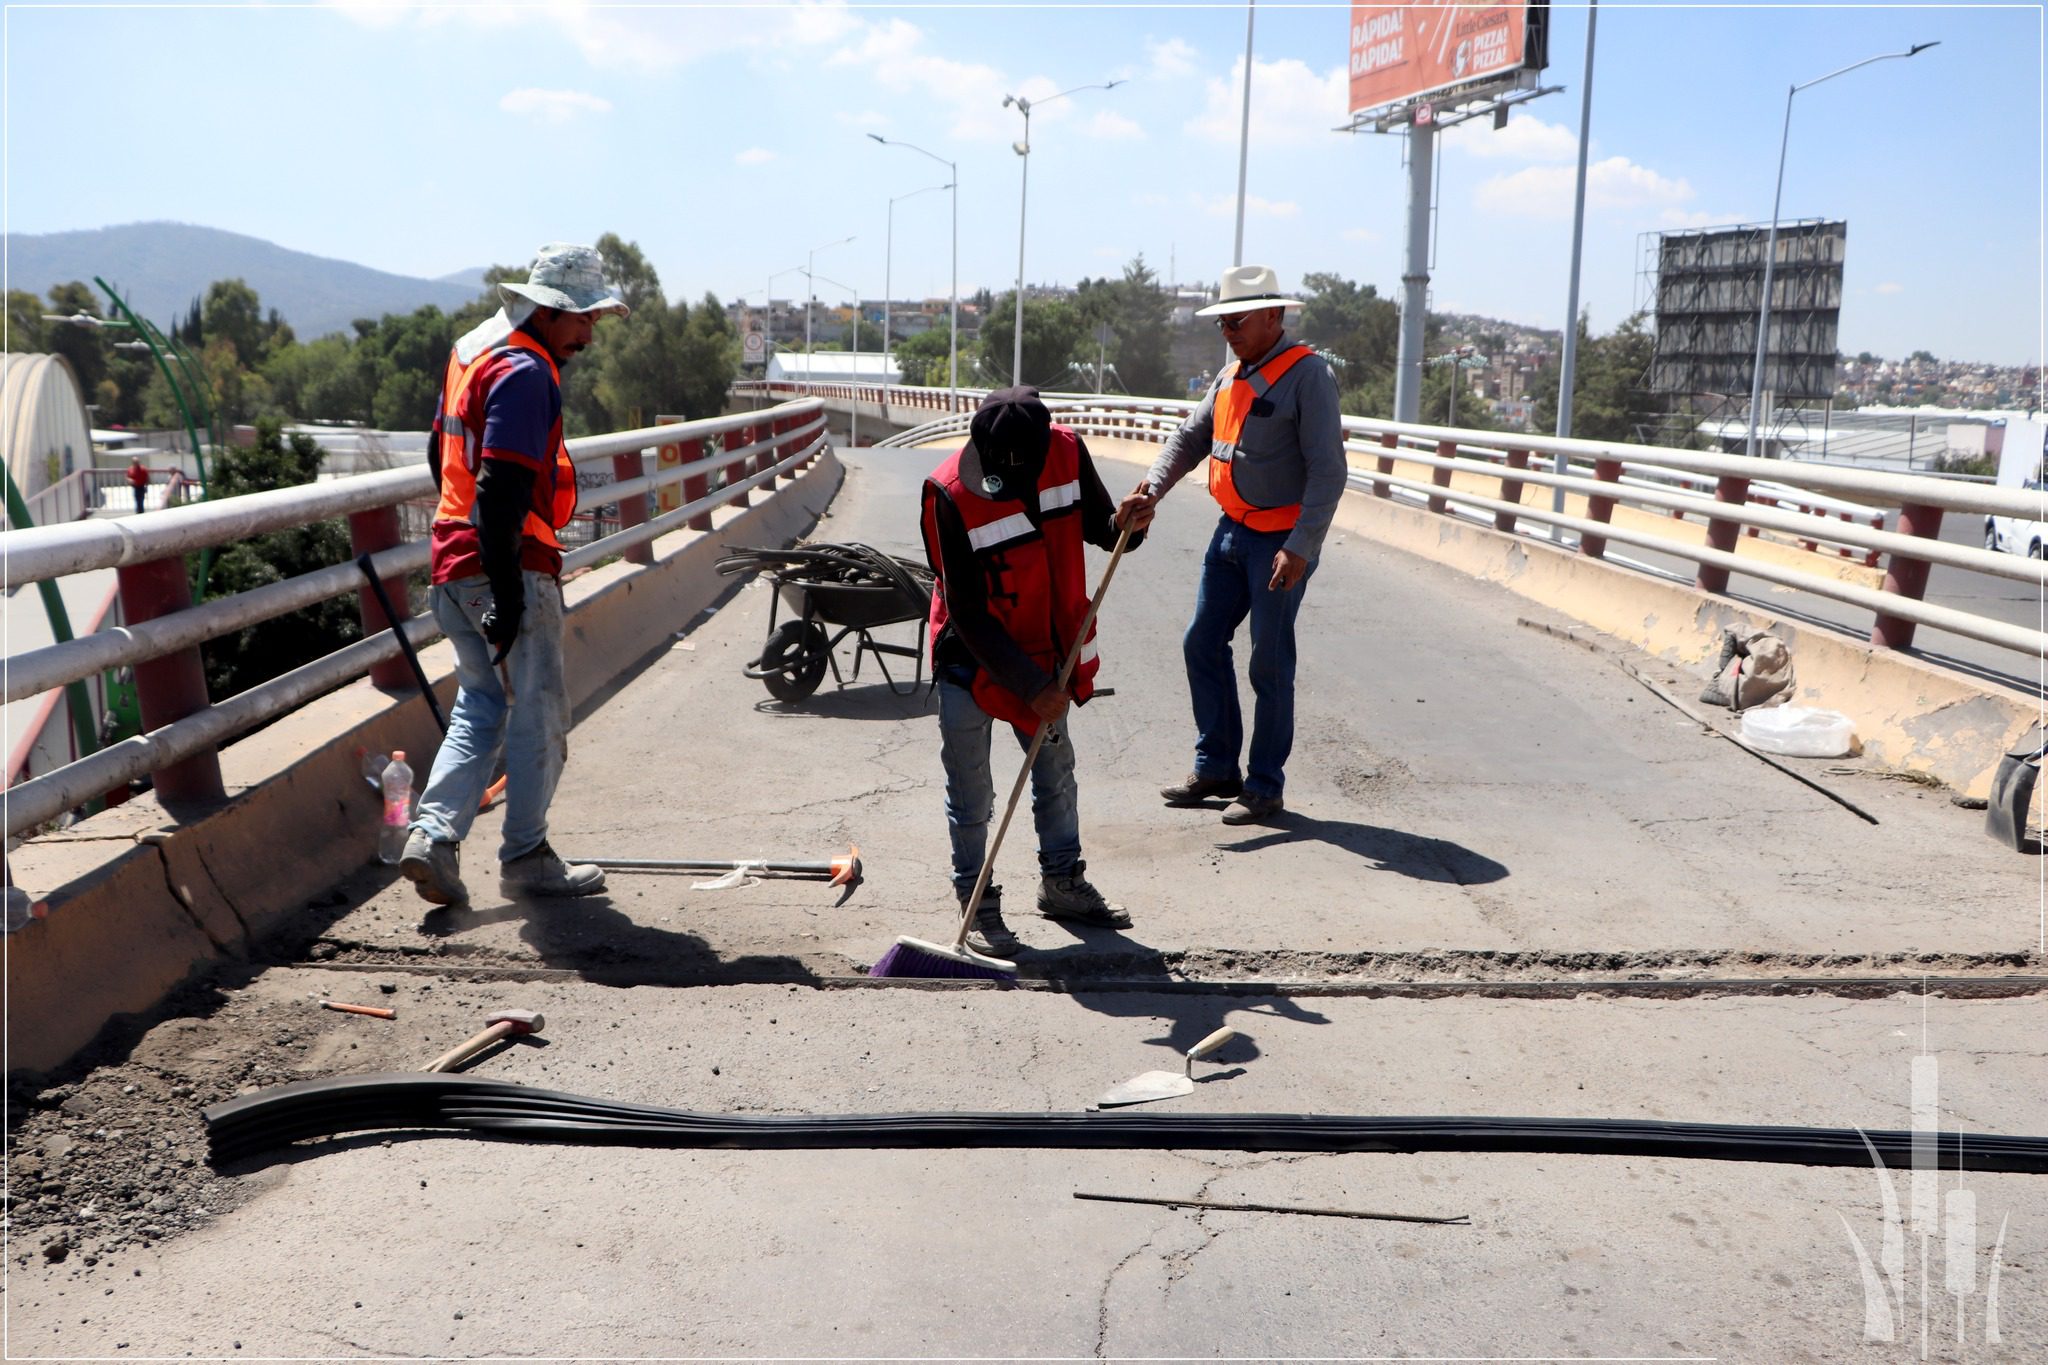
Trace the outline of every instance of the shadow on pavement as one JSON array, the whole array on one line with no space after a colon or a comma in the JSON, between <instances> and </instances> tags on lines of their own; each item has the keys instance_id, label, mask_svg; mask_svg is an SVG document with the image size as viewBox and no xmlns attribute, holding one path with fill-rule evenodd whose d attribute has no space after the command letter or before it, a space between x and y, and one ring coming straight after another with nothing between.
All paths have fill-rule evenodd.
<instances>
[{"instance_id":1,"label":"shadow on pavement","mask_svg":"<svg viewBox=\"0 0 2048 1365\"><path fill-rule=\"evenodd\" d=\"M1292 812L1283 812L1258 834L1215 845L1220 851L1246 854L1287 843L1315 840L1349 852L1373 864L1376 870L1396 872L1420 880L1476 886L1502 880L1510 874L1505 865L1454 842L1393 829L1347 821L1319 820Z\"/></svg>"},{"instance_id":2,"label":"shadow on pavement","mask_svg":"<svg viewBox=\"0 0 2048 1365\"><path fill-rule=\"evenodd\" d=\"M936 698L926 679L911 696L896 694L887 684L879 682L824 689L799 702L783 702L765 696L754 705L754 712L765 715L800 715L828 719L895 721L936 714Z\"/></svg>"},{"instance_id":3,"label":"shadow on pavement","mask_svg":"<svg viewBox=\"0 0 2048 1365\"><path fill-rule=\"evenodd\" d=\"M574 970L586 978L614 984L651 984L818 983L818 973L795 955L750 955L724 959L707 941L693 934L642 924L619 910L608 894L545 901L500 901L482 908L471 905L429 907L419 923L419 934L427 939L444 940L493 924L520 920L520 936L546 968ZM459 970L459 958L450 967Z\"/></svg>"}]
</instances>

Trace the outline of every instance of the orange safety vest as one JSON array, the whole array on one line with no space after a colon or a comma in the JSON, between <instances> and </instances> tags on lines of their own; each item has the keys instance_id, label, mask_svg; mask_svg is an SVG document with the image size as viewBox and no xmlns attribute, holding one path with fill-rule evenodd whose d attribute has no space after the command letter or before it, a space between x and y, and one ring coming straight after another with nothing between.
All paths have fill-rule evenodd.
<instances>
[{"instance_id":1,"label":"orange safety vest","mask_svg":"<svg viewBox=\"0 0 2048 1365\"><path fill-rule=\"evenodd\" d=\"M466 366L460 365L452 349L444 384L442 408L435 425L439 434L441 494L433 520L476 523L476 486L482 460L483 430L469 431L460 419L471 388L489 360L509 349L524 349L540 357L558 389L560 371L544 347L516 331L504 341L482 351ZM559 436L551 467L539 471L539 488L551 513L549 519L530 509L522 526L522 535L555 551L562 549L556 531L567 524L574 512L577 496L575 469Z\"/></svg>"},{"instance_id":2,"label":"orange safety vest","mask_svg":"<svg viewBox=\"0 0 2048 1365\"><path fill-rule=\"evenodd\" d=\"M1243 363L1234 363L1235 378L1219 388L1213 410L1213 426L1208 485L1211 494L1230 518L1257 532L1292 530L1302 512L1299 502L1280 507L1260 507L1247 501L1235 487L1232 467L1244 421L1254 401L1262 397L1295 364L1313 353L1311 346L1299 343L1281 352L1247 378L1242 377Z\"/></svg>"},{"instance_id":3,"label":"orange safety vest","mask_svg":"<svg viewBox=\"0 0 2048 1365\"><path fill-rule=\"evenodd\" d=\"M1043 669L1056 677L1089 606L1083 542L1079 445L1071 429L1055 424L1036 490L1039 524L1035 527L1019 499L991 498L962 473L963 458L971 447L951 455L927 480L927 490L936 489L959 513L987 587L987 609L1013 641ZM1030 733L1040 722L1028 704L977 666L970 691L985 712ZM1092 622L1067 688L1077 703L1090 698L1099 662L1095 645L1096 625ZM943 578L932 595L929 616L930 639L934 649L949 617ZM922 521L928 556L935 567L942 565L936 524L928 500Z\"/></svg>"}]
</instances>

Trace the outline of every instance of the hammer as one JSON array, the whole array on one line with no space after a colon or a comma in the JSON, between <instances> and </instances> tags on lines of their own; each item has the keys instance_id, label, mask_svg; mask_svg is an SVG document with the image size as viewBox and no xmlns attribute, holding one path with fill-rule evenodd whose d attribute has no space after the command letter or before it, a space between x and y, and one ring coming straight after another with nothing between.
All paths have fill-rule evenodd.
<instances>
[{"instance_id":1,"label":"hammer","mask_svg":"<svg viewBox=\"0 0 2048 1365\"><path fill-rule=\"evenodd\" d=\"M444 1072L453 1070L499 1040L507 1037L538 1033L544 1028L544 1017L540 1012L516 1008L497 1011L487 1016L487 1027L421 1069L426 1072Z\"/></svg>"}]
</instances>

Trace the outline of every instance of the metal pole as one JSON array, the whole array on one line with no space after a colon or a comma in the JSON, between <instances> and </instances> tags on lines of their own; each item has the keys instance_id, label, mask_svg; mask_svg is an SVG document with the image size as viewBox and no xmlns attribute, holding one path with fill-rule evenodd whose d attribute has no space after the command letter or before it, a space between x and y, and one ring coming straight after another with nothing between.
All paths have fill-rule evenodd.
<instances>
[{"instance_id":1,"label":"metal pole","mask_svg":"<svg viewBox=\"0 0 2048 1365\"><path fill-rule=\"evenodd\" d=\"M889 370L889 359L891 347L891 298L893 287L893 198L888 201L887 221L885 233L885 271L883 368L881 377L883 417L887 417ZM857 344L858 336L858 321L856 321L855 336Z\"/></svg>"},{"instance_id":2,"label":"metal pole","mask_svg":"<svg viewBox=\"0 0 2048 1365\"><path fill-rule=\"evenodd\" d=\"M958 249L958 186L957 163L949 162L952 184L952 276L950 308L949 376L949 414L958 408L958 281L957 277Z\"/></svg>"},{"instance_id":3,"label":"metal pole","mask_svg":"<svg viewBox=\"0 0 2048 1365\"><path fill-rule=\"evenodd\" d=\"M1019 265L1015 306L1015 333L1013 349L1013 368L1010 382L1013 387L1022 382L1022 359L1024 328L1024 289L1026 209L1028 202L1028 171L1030 148L1029 120L1030 106L1019 103L1024 119L1024 138L1021 144L1022 177L1020 187Z\"/></svg>"},{"instance_id":4,"label":"metal pole","mask_svg":"<svg viewBox=\"0 0 2048 1365\"><path fill-rule=\"evenodd\" d=\"M1411 125L1408 135L1409 164L1408 225L1396 380L1395 421L1414 423L1418 418L1421 395L1426 302L1434 128L1429 125Z\"/></svg>"},{"instance_id":5,"label":"metal pole","mask_svg":"<svg viewBox=\"0 0 2048 1365\"><path fill-rule=\"evenodd\" d=\"M1767 351L1771 296L1786 154L1789 142L1789 123L1794 98L1799 86L1788 87L1772 219L1767 239L1759 309L1748 426L1745 454L1753 458L1757 455L1759 422Z\"/></svg>"},{"instance_id":6,"label":"metal pole","mask_svg":"<svg viewBox=\"0 0 2048 1365\"><path fill-rule=\"evenodd\" d=\"M1253 71L1253 30L1256 0L1247 0L1247 33L1240 141L1240 153L1233 266L1242 265L1247 181L1249 120L1251 105L1251 90Z\"/></svg>"},{"instance_id":7,"label":"metal pole","mask_svg":"<svg viewBox=\"0 0 2048 1365\"><path fill-rule=\"evenodd\" d=\"M815 292L815 284L812 274L814 263L815 247L807 253L806 277L807 283L807 294L805 320L805 349L807 357L812 353L812 308ZM812 362L806 359L806 382L810 379L814 368Z\"/></svg>"},{"instance_id":8,"label":"metal pole","mask_svg":"<svg viewBox=\"0 0 2048 1365\"><path fill-rule=\"evenodd\" d=\"M1572 429L1583 237L1598 0L1592 0L1589 10L1579 133L1574 217L1566 324L1563 336L1555 433L1560 438L1570 437ZM1562 487L1553 488L1553 513L1563 513L1565 494ZM1561 452L1554 457L1553 472L1561 475L1567 472L1567 457ZM1559 533L1553 528L1553 540Z\"/></svg>"}]
</instances>

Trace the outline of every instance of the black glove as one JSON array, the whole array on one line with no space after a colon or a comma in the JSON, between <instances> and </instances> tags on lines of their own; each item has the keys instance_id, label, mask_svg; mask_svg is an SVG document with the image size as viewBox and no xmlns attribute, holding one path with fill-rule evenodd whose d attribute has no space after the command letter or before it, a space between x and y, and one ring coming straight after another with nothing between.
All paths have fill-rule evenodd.
<instances>
[{"instance_id":1,"label":"black glove","mask_svg":"<svg viewBox=\"0 0 2048 1365\"><path fill-rule=\"evenodd\" d=\"M491 662L494 667L505 660L520 631L523 615L523 600L512 596L496 596L492 609L485 613L480 624L481 632L488 643L497 647Z\"/></svg>"}]
</instances>

